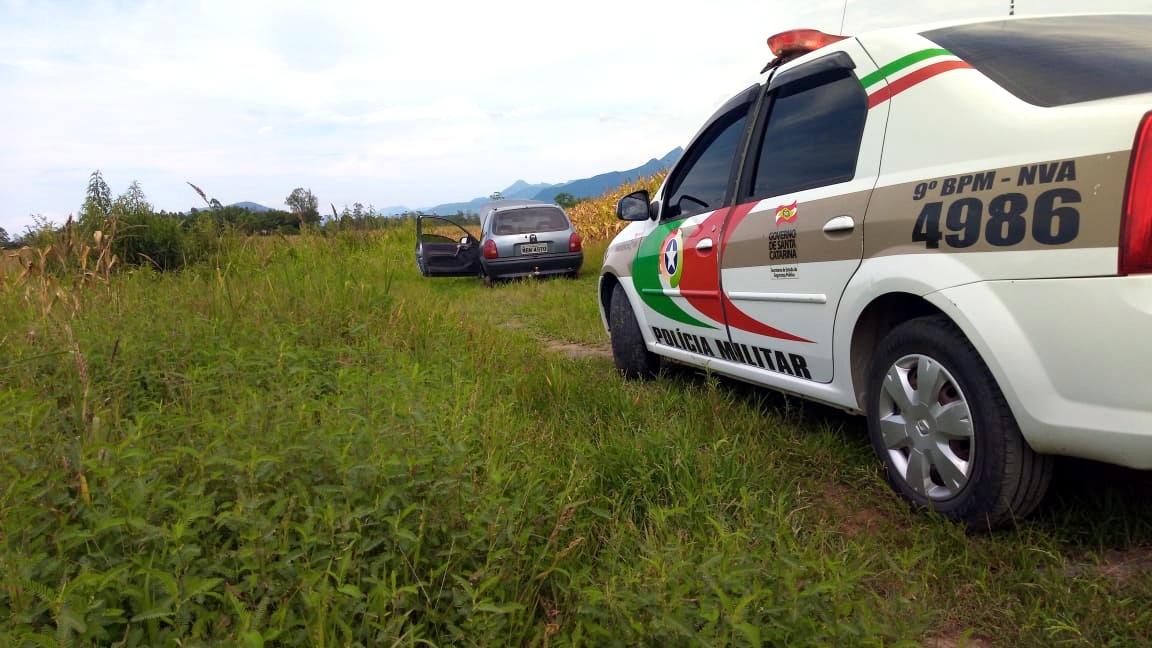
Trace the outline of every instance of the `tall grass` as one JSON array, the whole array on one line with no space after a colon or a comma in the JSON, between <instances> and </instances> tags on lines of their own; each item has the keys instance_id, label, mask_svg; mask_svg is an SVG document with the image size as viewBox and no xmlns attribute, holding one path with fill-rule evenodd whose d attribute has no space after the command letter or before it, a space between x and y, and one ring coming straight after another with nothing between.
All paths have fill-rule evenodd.
<instances>
[{"instance_id":1,"label":"tall grass","mask_svg":"<svg viewBox=\"0 0 1152 648\"><path fill-rule=\"evenodd\" d=\"M842 645L1142 645L1152 639L1148 565L1139 559L1152 538L1148 499L1118 497L1118 489L1056 500L1013 532L970 537L946 522L906 511L880 480L858 419L685 370L653 383L623 382L603 355L556 353L552 341L604 347L594 295L596 261L605 243L589 245L587 272L578 280L510 282L489 289L472 279L420 279L412 259L413 232L387 232L227 240L205 261L176 274L140 267L97 281L67 282L46 272L4 279L0 297L0 645L29 645Z\"/></svg>"}]
</instances>

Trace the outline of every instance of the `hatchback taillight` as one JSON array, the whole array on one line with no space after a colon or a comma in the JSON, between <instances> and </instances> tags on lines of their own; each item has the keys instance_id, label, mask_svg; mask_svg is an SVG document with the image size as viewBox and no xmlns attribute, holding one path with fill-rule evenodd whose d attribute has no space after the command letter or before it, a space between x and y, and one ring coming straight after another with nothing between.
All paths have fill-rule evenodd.
<instances>
[{"instance_id":1,"label":"hatchback taillight","mask_svg":"<svg viewBox=\"0 0 1152 648\"><path fill-rule=\"evenodd\" d=\"M1152 111L1143 116L1133 146L1122 218L1119 247L1118 272L1123 275L1131 274L1152 273Z\"/></svg>"},{"instance_id":2,"label":"hatchback taillight","mask_svg":"<svg viewBox=\"0 0 1152 648\"><path fill-rule=\"evenodd\" d=\"M497 246L493 240L489 239L483 244L483 254L486 259L493 259L498 258Z\"/></svg>"},{"instance_id":3,"label":"hatchback taillight","mask_svg":"<svg viewBox=\"0 0 1152 648\"><path fill-rule=\"evenodd\" d=\"M582 240L579 234L574 232L570 235L569 242L569 252L578 252L582 250Z\"/></svg>"}]
</instances>

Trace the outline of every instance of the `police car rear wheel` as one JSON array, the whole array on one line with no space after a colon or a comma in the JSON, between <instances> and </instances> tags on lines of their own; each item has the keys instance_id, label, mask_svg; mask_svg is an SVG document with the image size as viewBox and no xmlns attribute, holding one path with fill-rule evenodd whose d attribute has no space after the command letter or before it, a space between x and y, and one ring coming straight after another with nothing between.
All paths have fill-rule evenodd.
<instances>
[{"instance_id":1,"label":"police car rear wheel","mask_svg":"<svg viewBox=\"0 0 1152 648\"><path fill-rule=\"evenodd\" d=\"M894 329L878 346L868 374L868 423L872 445L884 465L890 484L902 497L917 507L928 508L977 530L1001 527L1030 512L1039 504L1051 479L1053 458L1035 453L1026 443L1007 404L992 375L959 329L943 315L914 319Z\"/></svg>"},{"instance_id":2,"label":"police car rear wheel","mask_svg":"<svg viewBox=\"0 0 1152 648\"><path fill-rule=\"evenodd\" d=\"M659 368L660 361L658 356L648 351L636 318L623 287L617 284L613 289L610 299L609 310L609 329L614 362L617 369L624 377L649 379L655 376Z\"/></svg>"}]
</instances>

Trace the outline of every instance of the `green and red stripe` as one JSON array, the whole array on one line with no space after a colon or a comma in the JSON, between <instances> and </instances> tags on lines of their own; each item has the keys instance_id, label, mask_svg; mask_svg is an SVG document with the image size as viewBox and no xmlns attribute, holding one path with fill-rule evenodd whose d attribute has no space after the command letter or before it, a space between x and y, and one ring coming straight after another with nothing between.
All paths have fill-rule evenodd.
<instances>
[{"instance_id":1,"label":"green and red stripe","mask_svg":"<svg viewBox=\"0 0 1152 648\"><path fill-rule=\"evenodd\" d=\"M896 74L930 60L955 56L944 48L930 48L907 55L885 65L874 72L861 78L861 83L868 93L868 105L870 109L923 82L945 72L958 69L969 69L973 66L961 60L954 58L931 62L895 80L879 86L873 92L869 89Z\"/></svg>"}]
</instances>

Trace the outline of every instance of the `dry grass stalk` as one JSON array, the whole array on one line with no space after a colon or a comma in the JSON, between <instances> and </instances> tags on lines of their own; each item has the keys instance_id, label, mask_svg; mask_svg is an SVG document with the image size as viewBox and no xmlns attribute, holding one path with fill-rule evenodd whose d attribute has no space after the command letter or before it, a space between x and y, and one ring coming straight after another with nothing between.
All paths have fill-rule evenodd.
<instances>
[{"instance_id":1,"label":"dry grass stalk","mask_svg":"<svg viewBox=\"0 0 1152 648\"><path fill-rule=\"evenodd\" d=\"M65 225L47 246L35 247L25 246L8 257L20 268L10 285L25 286L24 302L37 305L42 318L47 318L56 304L62 301L71 305L69 319L76 318L80 309L79 289L98 283L107 286L112 272L120 262L112 248L117 223L115 219L110 220L108 231L98 230L93 233L91 242L83 242L70 216ZM65 291L59 280L71 276L73 291Z\"/></svg>"}]
</instances>

